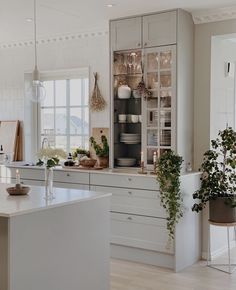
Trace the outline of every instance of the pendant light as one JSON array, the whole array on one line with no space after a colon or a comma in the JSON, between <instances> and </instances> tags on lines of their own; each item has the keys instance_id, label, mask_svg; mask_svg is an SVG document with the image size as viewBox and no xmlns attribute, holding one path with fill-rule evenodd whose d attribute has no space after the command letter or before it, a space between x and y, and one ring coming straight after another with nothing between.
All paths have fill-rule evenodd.
<instances>
[{"instance_id":1,"label":"pendant light","mask_svg":"<svg viewBox=\"0 0 236 290\"><path fill-rule=\"evenodd\" d=\"M33 79L32 82L30 96L31 94L31 100L34 102L41 102L45 99L46 93L46 91L42 81L40 81L40 74L38 68L38 63L37 44L37 25L36 0L34 0L34 57L35 65L34 70L32 74Z\"/></svg>"}]
</instances>

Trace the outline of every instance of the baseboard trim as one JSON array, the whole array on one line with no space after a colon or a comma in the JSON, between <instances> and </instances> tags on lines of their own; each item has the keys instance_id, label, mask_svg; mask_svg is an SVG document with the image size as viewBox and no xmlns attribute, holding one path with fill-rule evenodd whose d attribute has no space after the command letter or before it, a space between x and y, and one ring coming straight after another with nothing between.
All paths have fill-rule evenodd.
<instances>
[{"instance_id":1,"label":"baseboard trim","mask_svg":"<svg viewBox=\"0 0 236 290\"><path fill-rule=\"evenodd\" d=\"M222 255L227 252L228 248L228 246L226 245L218 249L211 253L211 255L210 260L214 259ZM208 254L208 252L204 251L202 253L202 258L203 260L207 260ZM234 249L232 248L236 247L236 241L234 240L233 239L230 243L230 249Z\"/></svg>"}]
</instances>

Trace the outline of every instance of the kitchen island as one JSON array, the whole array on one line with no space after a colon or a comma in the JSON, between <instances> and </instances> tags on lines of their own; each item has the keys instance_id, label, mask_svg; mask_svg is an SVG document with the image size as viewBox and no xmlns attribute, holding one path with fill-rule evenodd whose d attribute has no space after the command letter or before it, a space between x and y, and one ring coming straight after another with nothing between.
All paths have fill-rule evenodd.
<instances>
[{"instance_id":1,"label":"kitchen island","mask_svg":"<svg viewBox=\"0 0 236 290\"><path fill-rule=\"evenodd\" d=\"M10 185L0 184L0 290L76 290L80 289L87 290L95 289L100 290L109 290L109 262L110 254L109 250L110 204L110 194L101 194L89 191L58 188L53 188L56 198L51 201L44 200L44 188L32 186L29 194L25 196L9 196L5 189Z\"/></svg>"}]
</instances>

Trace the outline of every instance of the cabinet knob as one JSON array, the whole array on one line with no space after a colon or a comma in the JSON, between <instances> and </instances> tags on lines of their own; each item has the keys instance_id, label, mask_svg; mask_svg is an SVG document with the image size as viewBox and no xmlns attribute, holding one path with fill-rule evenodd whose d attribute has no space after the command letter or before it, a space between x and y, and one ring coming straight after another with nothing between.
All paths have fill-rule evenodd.
<instances>
[{"instance_id":1,"label":"cabinet knob","mask_svg":"<svg viewBox=\"0 0 236 290\"><path fill-rule=\"evenodd\" d=\"M67 173L67 177L70 177L70 175L71 174Z\"/></svg>"},{"instance_id":2,"label":"cabinet knob","mask_svg":"<svg viewBox=\"0 0 236 290\"><path fill-rule=\"evenodd\" d=\"M132 195L132 192L130 191L127 192L129 193L127 194Z\"/></svg>"},{"instance_id":3,"label":"cabinet knob","mask_svg":"<svg viewBox=\"0 0 236 290\"><path fill-rule=\"evenodd\" d=\"M144 46L147 46L147 42L146 43L145 41Z\"/></svg>"},{"instance_id":4,"label":"cabinet knob","mask_svg":"<svg viewBox=\"0 0 236 290\"><path fill-rule=\"evenodd\" d=\"M128 181L132 181L132 178L128 177L130 178L127 178Z\"/></svg>"},{"instance_id":5,"label":"cabinet knob","mask_svg":"<svg viewBox=\"0 0 236 290\"><path fill-rule=\"evenodd\" d=\"M24 184L24 182L22 181L19 183Z\"/></svg>"},{"instance_id":6,"label":"cabinet knob","mask_svg":"<svg viewBox=\"0 0 236 290\"><path fill-rule=\"evenodd\" d=\"M137 46L140 47L141 45L141 43L138 43Z\"/></svg>"},{"instance_id":7,"label":"cabinet knob","mask_svg":"<svg viewBox=\"0 0 236 290\"><path fill-rule=\"evenodd\" d=\"M131 220L132 220L132 216L131 218L130 216L126 219Z\"/></svg>"}]
</instances>

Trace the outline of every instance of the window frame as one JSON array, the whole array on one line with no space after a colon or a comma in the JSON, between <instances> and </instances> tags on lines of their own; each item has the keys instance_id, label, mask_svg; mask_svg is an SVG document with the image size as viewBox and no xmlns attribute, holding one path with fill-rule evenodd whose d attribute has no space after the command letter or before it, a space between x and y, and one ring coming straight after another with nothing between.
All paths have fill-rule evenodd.
<instances>
[{"instance_id":1,"label":"window frame","mask_svg":"<svg viewBox=\"0 0 236 290\"><path fill-rule=\"evenodd\" d=\"M88 66L83 68L73 69L68 70L50 71L45 71L40 73L40 77L41 81L49 81L66 80L66 95L68 96L70 87L69 88L69 84L70 80L75 79L79 79L88 78L88 93L90 93L90 79L89 70ZM55 125L55 119L56 117L55 112L56 108L65 108L67 116L70 116L69 111L73 108L84 108L84 101L82 98L82 105L70 106L70 101L67 96L65 106L55 106L55 88L54 86L54 106L47 106L44 108L52 108L54 111L54 127ZM41 111L42 107L40 102L36 104L37 116L37 139L38 139L37 143L38 151L42 147L41 141L42 134L41 129ZM69 152L71 151L68 140L72 136L83 136L83 127L81 134L70 134L70 122L68 117L65 122L67 122L65 135L63 134L60 136L66 136L67 140L67 146L66 151ZM89 127L88 138L90 134L91 124L91 116L89 108L89 102L87 106L88 108L88 113ZM84 110L82 110L82 118L84 121L85 114ZM83 82L82 81L82 93L85 89ZM55 131L55 137L61 135L57 135ZM55 86L55 82L54 85Z\"/></svg>"}]
</instances>

